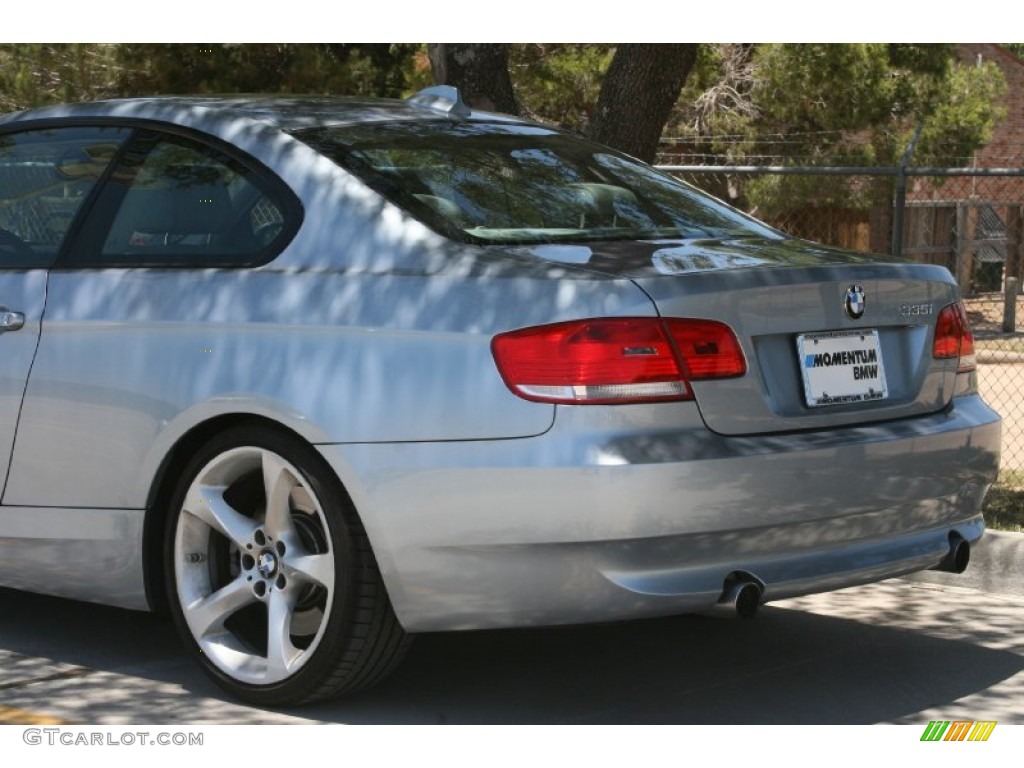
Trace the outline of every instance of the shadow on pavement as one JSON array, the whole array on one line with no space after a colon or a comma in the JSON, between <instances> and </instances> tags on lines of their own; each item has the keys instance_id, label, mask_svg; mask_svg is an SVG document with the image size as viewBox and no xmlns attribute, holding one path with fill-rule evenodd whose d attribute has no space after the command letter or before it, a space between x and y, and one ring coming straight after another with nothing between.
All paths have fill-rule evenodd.
<instances>
[{"instance_id":1,"label":"shadow on pavement","mask_svg":"<svg viewBox=\"0 0 1024 768\"><path fill-rule=\"evenodd\" d=\"M802 600L765 607L753 622L692 616L588 627L422 635L397 673L377 688L336 702L277 712L249 708L226 701L181 651L169 619L0 590L0 652L45 658L58 665L78 665L99 671L52 683L5 686L5 672L0 667L0 704L29 708L60 700L63 713L79 722L130 723L246 723L312 720L351 723L497 723L854 724L899 721L917 722L916 714L1000 686L992 695L1024 700L1024 646L1019 636L1020 603L1007 604L929 589L909 589L893 582L836 593L827 599L839 616L794 609ZM978 719L965 709L964 719Z\"/></svg>"}]
</instances>

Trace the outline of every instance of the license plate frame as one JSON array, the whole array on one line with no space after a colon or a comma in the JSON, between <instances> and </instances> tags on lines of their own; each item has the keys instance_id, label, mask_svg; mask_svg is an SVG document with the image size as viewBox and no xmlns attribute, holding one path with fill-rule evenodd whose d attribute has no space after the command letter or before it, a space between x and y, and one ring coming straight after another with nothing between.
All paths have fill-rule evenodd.
<instances>
[{"instance_id":1,"label":"license plate frame","mask_svg":"<svg viewBox=\"0 0 1024 768\"><path fill-rule=\"evenodd\" d=\"M889 395L878 329L859 329L846 331L828 331L800 334L795 338L803 382L805 403L810 408L843 405L851 405L886 400Z\"/></svg>"}]
</instances>

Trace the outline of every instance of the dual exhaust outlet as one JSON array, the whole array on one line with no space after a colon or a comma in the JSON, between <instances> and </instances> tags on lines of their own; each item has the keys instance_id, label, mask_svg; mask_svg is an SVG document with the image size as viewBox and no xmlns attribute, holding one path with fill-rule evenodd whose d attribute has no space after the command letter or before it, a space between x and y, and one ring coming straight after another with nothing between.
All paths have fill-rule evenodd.
<instances>
[{"instance_id":1,"label":"dual exhaust outlet","mask_svg":"<svg viewBox=\"0 0 1024 768\"><path fill-rule=\"evenodd\" d=\"M712 613L720 615L734 616L743 619L750 619L754 617L763 601L764 593L764 583L752 574L738 571L729 574L724 581L723 590L718 602L712 608ZM945 556L932 570L962 574L970 563L970 544L955 531L949 534L949 550Z\"/></svg>"}]
</instances>

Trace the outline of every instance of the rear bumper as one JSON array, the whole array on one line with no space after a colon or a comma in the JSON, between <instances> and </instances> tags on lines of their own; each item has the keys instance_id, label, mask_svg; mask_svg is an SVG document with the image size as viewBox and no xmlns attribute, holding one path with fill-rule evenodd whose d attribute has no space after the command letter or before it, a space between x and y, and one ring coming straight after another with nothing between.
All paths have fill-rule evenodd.
<instances>
[{"instance_id":1,"label":"rear bumper","mask_svg":"<svg viewBox=\"0 0 1024 768\"><path fill-rule=\"evenodd\" d=\"M765 600L839 588L933 567L945 556L951 531L974 543L985 530L978 511L999 467L1000 417L974 395L955 398L953 408L931 416L847 429L757 437L722 437L706 430L693 403L650 406L559 408L552 431L534 438L494 441L317 446L347 486L366 526L399 619L410 632L591 622L703 610L717 602L728 574L748 571L765 584Z\"/></svg>"}]
</instances>

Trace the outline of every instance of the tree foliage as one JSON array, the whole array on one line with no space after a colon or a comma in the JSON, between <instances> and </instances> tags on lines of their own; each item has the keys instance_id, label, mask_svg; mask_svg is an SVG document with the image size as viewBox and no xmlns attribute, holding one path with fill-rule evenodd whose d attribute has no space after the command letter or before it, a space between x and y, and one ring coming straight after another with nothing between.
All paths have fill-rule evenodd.
<instances>
[{"instance_id":1,"label":"tree foliage","mask_svg":"<svg viewBox=\"0 0 1024 768\"><path fill-rule=\"evenodd\" d=\"M118 92L125 95L201 93L330 93L397 97L403 94L412 75L412 62L418 46L406 44L342 44L124 44L117 47L117 59L121 69Z\"/></svg>"},{"instance_id":2,"label":"tree foliage","mask_svg":"<svg viewBox=\"0 0 1024 768\"><path fill-rule=\"evenodd\" d=\"M0 110L9 111L43 104L89 100L113 96L198 93L328 93L400 97L413 87L427 84L417 57L422 46L411 44L126 44L106 45L84 44L0 44Z\"/></svg>"},{"instance_id":3,"label":"tree foliage","mask_svg":"<svg viewBox=\"0 0 1024 768\"><path fill-rule=\"evenodd\" d=\"M116 46L81 44L0 44L0 113L49 104L102 98L115 93L118 70L116 62Z\"/></svg>"},{"instance_id":4,"label":"tree foliage","mask_svg":"<svg viewBox=\"0 0 1024 768\"><path fill-rule=\"evenodd\" d=\"M559 107L556 122L582 127L594 139L649 161L654 159L662 129L695 60L698 46L694 44L620 44L615 49L596 95L596 104L591 108L594 88L586 88L602 76L592 70L581 80L564 77L586 71L588 64L603 63L602 52L584 46L534 47L523 52L531 59L538 76L528 78L528 86L538 98L530 114L541 119L550 118L545 109L557 104L568 104L569 108ZM504 44L429 44L430 55L436 82L458 86L470 106L519 114L521 110L509 76L509 46ZM542 76L556 72L562 77L545 81ZM564 99L567 90L571 98Z\"/></svg>"},{"instance_id":5,"label":"tree foliage","mask_svg":"<svg viewBox=\"0 0 1024 768\"><path fill-rule=\"evenodd\" d=\"M751 95L762 108L758 118L744 126L753 136L771 134L787 138L776 150L818 161L859 159L883 165L898 162L916 125L924 123L935 140L929 145L938 148L939 140L966 111L982 108L981 101L990 101L1001 78L995 65L984 66L977 76L966 74L967 67L955 62L952 45L843 44L835 45L764 46L755 53L760 78ZM986 138L980 128L992 120L972 121L973 130L956 132L960 139L975 148ZM761 141L762 148L773 149L771 140Z\"/></svg>"},{"instance_id":6,"label":"tree foliage","mask_svg":"<svg viewBox=\"0 0 1024 768\"><path fill-rule=\"evenodd\" d=\"M510 46L509 63L517 98L524 113L580 133L586 133L596 105L605 73L612 59L615 47L607 44L518 44Z\"/></svg>"},{"instance_id":7,"label":"tree foliage","mask_svg":"<svg viewBox=\"0 0 1024 768\"><path fill-rule=\"evenodd\" d=\"M973 153L983 146L991 137L992 129L1006 113L997 101L1005 93L1006 85L1000 69L993 62L985 62L980 66L955 63L943 81L943 97L932 104L930 112L922 121L923 128L914 157L915 164L942 165L954 166L968 164Z\"/></svg>"},{"instance_id":8,"label":"tree foliage","mask_svg":"<svg viewBox=\"0 0 1024 768\"><path fill-rule=\"evenodd\" d=\"M918 124L923 128L913 160L916 164L960 163L987 140L1000 113L997 103L1003 84L995 65L967 66L956 61L950 45L872 44L828 45L734 44L674 45L544 44L445 44L434 50L435 65L458 66L461 84L486 91L487 107L520 113L588 134L641 157L650 158L669 106L668 132L685 140L691 151L738 163L845 164L896 164ZM44 104L116 96L168 93L329 93L402 97L434 81L425 44L116 44L0 44L0 111ZM814 179L784 178L716 190L742 204L759 204L763 213L779 209L785 201L870 206L875 190ZM1006 44L1019 54L1024 44Z\"/></svg>"},{"instance_id":9,"label":"tree foliage","mask_svg":"<svg viewBox=\"0 0 1024 768\"><path fill-rule=\"evenodd\" d=\"M873 44L756 45L737 52L735 45L706 48L680 104L674 127L697 150L735 163L811 165L898 165L918 126L922 131L912 159L915 164L961 164L986 142L1001 112L997 102L1005 84L995 64L965 65L957 61L951 45ZM772 176L755 179L730 189L734 201L770 216L786 208L810 205L871 207L886 190L874 186L838 183L827 177ZM724 88L729 98L708 98L708 94Z\"/></svg>"}]
</instances>

